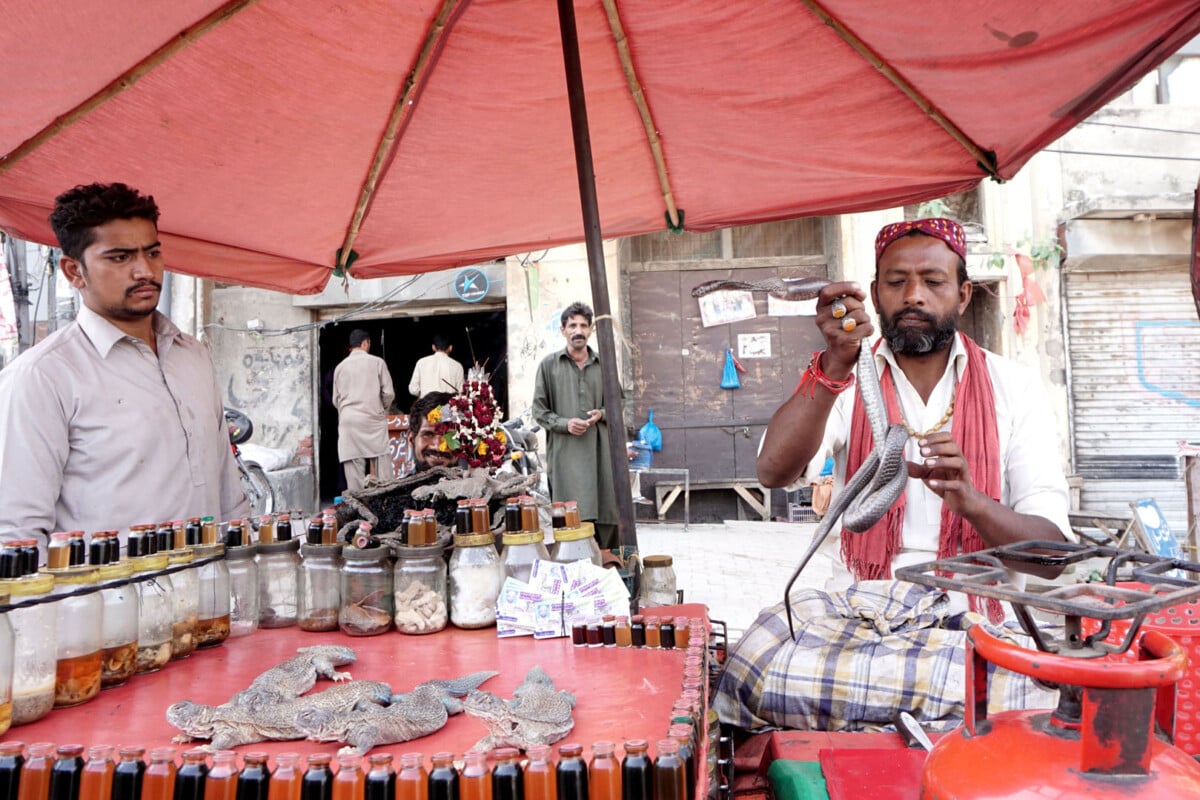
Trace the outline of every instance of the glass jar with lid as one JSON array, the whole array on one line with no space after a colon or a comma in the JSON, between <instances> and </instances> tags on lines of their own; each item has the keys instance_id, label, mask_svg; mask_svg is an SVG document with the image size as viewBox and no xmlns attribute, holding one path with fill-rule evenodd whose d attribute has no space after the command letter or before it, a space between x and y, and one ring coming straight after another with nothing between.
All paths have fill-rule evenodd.
<instances>
[{"instance_id":1,"label":"glass jar with lid","mask_svg":"<svg viewBox=\"0 0 1200 800\"><path fill-rule=\"evenodd\" d=\"M92 699L98 694L101 686L103 638L102 620L103 602L98 583L98 566L72 566L53 570L47 569L55 578L54 594L63 594L62 598L53 603L55 609L56 653L55 707L67 707L77 705Z\"/></svg>"},{"instance_id":2,"label":"glass jar with lid","mask_svg":"<svg viewBox=\"0 0 1200 800\"><path fill-rule=\"evenodd\" d=\"M494 625L496 620L496 603L504 578L504 570L491 532L466 534L456 534L454 538L455 548L450 560L448 569L451 623L460 628L481 628Z\"/></svg>"},{"instance_id":3,"label":"glass jar with lid","mask_svg":"<svg viewBox=\"0 0 1200 800\"><path fill-rule=\"evenodd\" d=\"M238 637L250 634L258 628L260 615L259 600L258 570L255 558L257 553L257 545L252 543L236 545L226 544L226 564L229 574L230 598L230 637Z\"/></svg>"},{"instance_id":4,"label":"glass jar with lid","mask_svg":"<svg viewBox=\"0 0 1200 800\"><path fill-rule=\"evenodd\" d=\"M560 563L570 563L586 559L597 566L603 566L600 550L595 540L593 523L589 521L580 523L577 527L565 527L554 529L553 534L555 542L550 552L550 560Z\"/></svg>"},{"instance_id":5,"label":"glass jar with lid","mask_svg":"<svg viewBox=\"0 0 1200 800\"><path fill-rule=\"evenodd\" d=\"M382 634L391 629L394 608L392 568L388 560L389 548L377 546L362 548L347 545L342 551L343 564L341 574L341 603L338 619L339 628L346 634L354 636L365 636Z\"/></svg>"},{"instance_id":6,"label":"glass jar with lid","mask_svg":"<svg viewBox=\"0 0 1200 800\"><path fill-rule=\"evenodd\" d=\"M448 623L446 562L443 557L444 547L440 544L419 546L401 546L397 548L398 558L393 571L395 623L397 631L406 634L423 634L443 630Z\"/></svg>"},{"instance_id":7,"label":"glass jar with lid","mask_svg":"<svg viewBox=\"0 0 1200 800\"><path fill-rule=\"evenodd\" d=\"M29 724L47 715L54 707L57 659L56 610L53 603L43 603L11 610L6 614L13 630L12 725ZM34 572L1 581L13 603L50 595L54 586L54 577ZM12 542L4 549L9 552L20 549L17 542Z\"/></svg>"},{"instance_id":8,"label":"glass jar with lid","mask_svg":"<svg viewBox=\"0 0 1200 800\"><path fill-rule=\"evenodd\" d=\"M648 555L643 558L643 570L638 597L639 605L643 607L669 606L677 604L676 576L673 567L673 558L668 555Z\"/></svg>"},{"instance_id":9,"label":"glass jar with lid","mask_svg":"<svg viewBox=\"0 0 1200 800\"><path fill-rule=\"evenodd\" d=\"M138 629L136 670L138 674L153 672L165 666L171 658L173 623L173 599L174 588L171 576L160 574L169 565L166 553L143 554L143 548L148 549L157 546L152 530L150 537L135 538L132 531L129 541L130 562L133 566L135 578L142 578L135 583L138 594Z\"/></svg>"},{"instance_id":10,"label":"glass jar with lid","mask_svg":"<svg viewBox=\"0 0 1200 800\"><path fill-rule=\"evenodd\" d=\"M198 570L192 565L195 559L195 552L183 543L183 534L181 529L175 537L176 547L167 553L168 563L171 567L185 567L170 575L173 588L172 597L172 615L173 619L171 660L176 660L188 657L194 652L197 646L197 632L199 616L199 581Z\"/></svg>"},{"instance_id":11,"label":"glass jar with lid","mask_svg":"<svg viewBox=\"0 0 1200 800\"><path fill-rule=\"evenodd\" d=\"M523 582L529 582L534 562L538 560L549 560L550 556L543 542L543 535L540 529L517 532L505 532L502 536L503 548L501 554L501 560L506 577L512 577Z\"/></svg>"},{"instance_id":12,"label":"glass jar with lid","mask_svg":"<svg viewBox=\"0 0 1200 800\"><path fill-rule=\"evenodd\" d=\"M225 545L214 541L197 544L193 549L198 560L207 561L197 568L198 591L199 598L196 637L198 647L217 646L230 636L230 613L231 609L230 576L224 556Z\"/></svg>"},{"instance_id":13,"label":"glass jar with lid","mask_svg":"<svg viewBox=\"0 0 1200 800\"><path fill-rule=\"evenodd\" d=\"M301 630L319 632L337 630L341 601L342 543L328 545L304 543L300 547L301 559L299 577L299 600L298 625Z\"/></svg>"},{"instance_id":14,"label":"glass jar with lid","mask_svg":"<svg viewBox=\"0 0 1200 800\"><path fill-rule=\"evenodd\" d=\"M133 564L128 560L119 560L119 553L110 550L109 561L99 567L103 608L102 617L102 667L101 684L102 688L121 685L136 672L138 641L139 606L136 585L126 582L133 576Z\"/></svg>"},{"instance_id":15,"label":"glass jar with lid","mask_svg":"<svg viewBox=\"0 0 1200 800\"><path fill-rule=\"evenodd\" d=\"M291 626L297 624L298 606L299 539L285 541L259 542L256 558L259 592L259 626L263 628L275 628Z\"/></svg>"}]
</instances>

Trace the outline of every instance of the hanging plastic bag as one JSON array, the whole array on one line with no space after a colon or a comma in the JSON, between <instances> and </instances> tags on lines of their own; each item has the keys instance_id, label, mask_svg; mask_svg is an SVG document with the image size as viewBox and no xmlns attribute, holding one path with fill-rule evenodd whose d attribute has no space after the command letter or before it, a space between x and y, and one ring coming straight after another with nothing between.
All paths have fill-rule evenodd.
<instances>
[{"instance_id":1,"label":"hanging plastic bag","mask_svg":"<svg viewBox=\"0 0 1200 800\"><path fill-rule=\"evenodd\" d=\"M724 369L721 384L721 389L740 389L740 383L733 353L731 348L727 348Z\"/></svg>"},{"instance_id":2,"label":"hanging plastic bag","mask_svg":"<svg viewBox=\"0 0 1200 800\"><path fill-rule=\"evenodd\" d=\"M648 409L648 422L641 427L638 433L638 439L643 442L649 445L653 451L658 452L662 451L662 434L659 428L654 422L654 414L653 409Z\"/></svg>"}]
</instances>

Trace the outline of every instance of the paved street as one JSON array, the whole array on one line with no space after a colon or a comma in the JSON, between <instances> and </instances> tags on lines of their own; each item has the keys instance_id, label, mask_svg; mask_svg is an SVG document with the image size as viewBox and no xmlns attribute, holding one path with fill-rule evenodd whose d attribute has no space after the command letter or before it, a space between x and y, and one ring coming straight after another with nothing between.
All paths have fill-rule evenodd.
<instances>
[{"instance_id":1,"label":"paved street","mask_svg":"<svg viewBox=\"0 0 1200 800\"><path fill-rule=\"evenodd\" d=\"M753 622L761 608L780 601L786 583L816 528L816 523L787 523L744 521L727 521L722 524L693 524L685 531L682 524L638 523L639 550L642 555L665 554L672 555L678 588L684 589L684 601L706 603L711 617L728 623L731 643ZM800 581L804 586L822 586L829 573L827 564L818 555L807 567Z\"/></svg>"}]
</instances>

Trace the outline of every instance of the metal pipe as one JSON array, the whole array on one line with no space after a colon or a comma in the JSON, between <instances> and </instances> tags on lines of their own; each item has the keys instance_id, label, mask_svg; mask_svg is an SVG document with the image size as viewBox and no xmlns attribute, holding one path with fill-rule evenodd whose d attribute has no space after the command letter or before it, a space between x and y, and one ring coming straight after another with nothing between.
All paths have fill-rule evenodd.
<instances>
[{"instance_id":1,"label":"metal pipe","mask_svg":"<svg viewBox=\"0 0 1200 800\"><path fill-rule=\"evenodd\" d=\"M597 340L602 373L604 401L610 449L613 485L617 507L620 542L622 546L636 547L636 530L625 442L625 432L613 328L613 321L604 261L582 73L576 27L573 0L556 0L559 18L585 238L594 307L597 321Z\"/></svg>"}]
</instances>

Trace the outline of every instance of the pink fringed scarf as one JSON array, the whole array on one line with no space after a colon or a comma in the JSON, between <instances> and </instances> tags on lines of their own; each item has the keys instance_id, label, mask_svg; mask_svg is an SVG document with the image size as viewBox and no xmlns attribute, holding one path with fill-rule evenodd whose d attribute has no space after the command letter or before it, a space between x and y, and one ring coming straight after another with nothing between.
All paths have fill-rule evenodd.
<instances>
[{"instance_id":1,"label":"pink fringed scarf","mask_svg":"<svg viewBox=\"0 0 1200 800\"><path fill-rule=\"evenodd\" d=\"M967 363L957 392L951 430L965 457L973 484L998 503L1001 491L998 430L993 387L985 362L986 353L964 334L961 338L967 354ZM843 532L841 539L841 557L857 580L890 579L892 561L901 548L906 493L902 493L897 501L879 522L861 534ZM942 504L938 555L939 559L984 549L985 544L975 528ZM868 457L873 447L873 437L860 394L856 394L852 415L846 474L848 479ZM889 363L879 376L890 422L898 422L902 419ZM998 624L1004 617L999 601L988 600L987 617ZM970 597L972 610L978 610L978 597Z\"/></svg>"}]
</instances>

